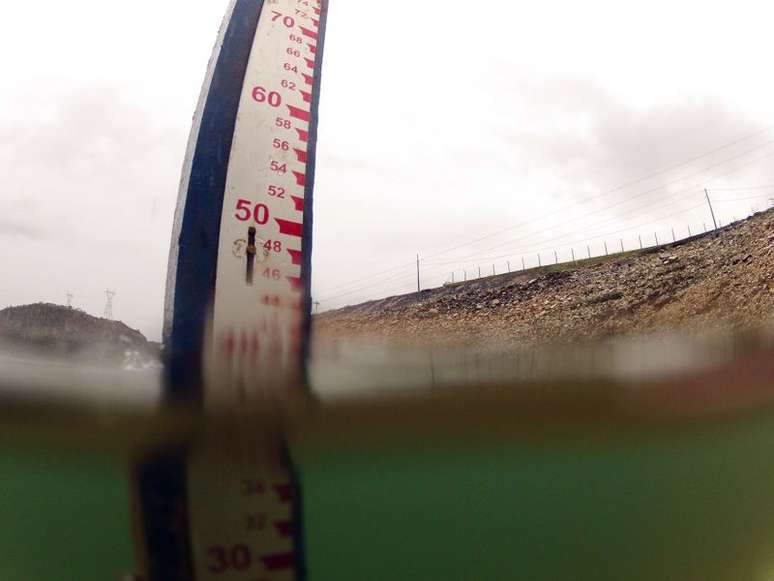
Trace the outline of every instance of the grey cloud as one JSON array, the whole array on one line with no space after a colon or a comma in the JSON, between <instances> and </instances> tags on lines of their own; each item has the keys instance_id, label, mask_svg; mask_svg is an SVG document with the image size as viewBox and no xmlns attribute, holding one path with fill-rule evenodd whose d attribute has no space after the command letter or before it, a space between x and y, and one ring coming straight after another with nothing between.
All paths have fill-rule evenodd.
<instances>
[{"instance_id":1,"label":"grey cloud","mask_svg":"<svg viewBox=\"0 0 774 581\"><path fill-rule=\"evenodd\" d=\"M530 130L524 131L512 126L498 132L499 137L514 147L515 154L551 170L555 175L571 184L590 184L602 191L613 188L637 178L660 170L761 129L761 124L747 115L718 100L697 98L675 99L669 102L641 109L619 100L592 81L576 79L535 80L511 87L511 92L525 97L523 107L534 123ZM686 173L693 167L700 168L715 160L720 161L766 140L764 135L707 158L687 168ZM561 125L562 118L583 121L583 127L579 128L573 124Z\"/></svg>"}]
</instances>

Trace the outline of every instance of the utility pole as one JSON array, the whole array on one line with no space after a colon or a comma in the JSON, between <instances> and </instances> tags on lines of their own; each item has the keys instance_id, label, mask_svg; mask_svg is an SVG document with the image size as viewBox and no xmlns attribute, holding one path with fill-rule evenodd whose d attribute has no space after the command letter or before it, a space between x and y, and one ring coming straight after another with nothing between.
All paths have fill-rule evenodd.
<instances>
[{"instance_id":1,"label":"utility pole","mask_svg":"<svg viewBox=\"0 0 774 581\"><path fill-rule=\"evenodd\" d=\"M571 248L572 263L573 261L574 265L576 262L574 250L574 248Z\"/></svg>"},{"instance_id":2,"label":"utility pole","mask_svg":"<svg viewBox=\"0 0 774 581\"><path fill-rule=\"evenodd\" d=\"M509 274L511 271L511 266L510 261L507 261L507 268Z\"/></svg>"},{"instance_id":3,"label":"utility pole","mask_svg":"<svg viewBox=\"0 0 774 581\"><path fill-rule=\"evenodd\" d=\"M672 226L671 230L673 241L673 243L676 242L676 238L674 229Z\"/></svg>"},{"instance_id":4,"label":"utility pole","mask_svg":"<svg viewBox=\"0 0 774 581\"><path fill-rule=\"evenodd\" d=\"M104 318L109 320L113 320L113 300L117 292L109 290L105 290L106 297L106 301L104 314Z\"/></svg>"},{"instance_id":5,"label":"utility pole","mask_svg":"<svg viewBox=\"0 0 774 581\"><path fill-rule=\"evenodd\" d=\"M495 264L492 265L493 271L493 276L496 275Z\"/></svg>"},{"instance_id":6,"label":"utility pole","mask_svg":"<svg viewBox=\"0 0 774 581\"><path fill-rule=\"evenodd\" d=\"M587 250L588 258L591 259L590 245L587 245Z\"/></svg>"},{"instance_id":7,"label":"utility pole","mask_svg":"<svg viewBox=\"0 0 774 581\"><path fill-rule=\"evenodd\" d=\"M74 297L74 296L72 292L68 291L66 294L67 302L67 307L71 309L72 309L72 301Z\"/></svg>"},{"instance_id":8,"label":"utility pole","mask_svg":"<svg viewBox=\"0 0 774 581\"><path fill-rule=\"evenodd\" d=\"M654 234L656 246L659 246L659 242L657 232L654 232Z\"/></svg>"},{"instance_id":9,"label":"utility pole","mask_svg":"<svg viewBox=\"0 0 774 581\"><path fill-rule=\"evenodd\" d=\"M621 252L623 253L625 252L624 248L624 244L622 238L618 240L620 240Z\"/></svg>"},{"instance_id":10,"label":"utility pole","mask_svg":"<svg viewBox=\"0 0 774 581\"><path fill-rule=\"evenodd\" d=\"M555 258L555 264L558 264L558 254L556 250L554 250Z\"/></svg>"},{"instance_id":11,"label":"utility pole","mask_svg":"<svg viewBox=\"0 0 774 581\"><path fill-rule=\"evenodd\" d=\"M539 267L542 267L542 263L540 253L537 254L538 262Z\"/></svg>"},{"instance_id":12,"label":"utility pole","mask_svg":"<svg viewBox=\"0 0 774 581\"><path fill-rule=\"evenodd\" d=\"M420 256L418 252L416 261L417 273L417 293L421 292L420 283Z\"/></svg>"},{"instance_id":13,"label":"utility pole","mask_svg":"<svg viewBox=\"0 0 774 581\"><path fill-rule=\"evenodd\" d=\"M605 256L609 255L607 242L605 241L604 242Z\"/></svg>"},{"instance_id":14,"label":"utility pole","mask_svg":"<svg viewBox=\"0 0 774 581\"><path fill-rule=\"evenodd\" d=\"M643 249L643 245L642 238L641 234L638 234L639 244L640 249Z\"/></svg>"},{"instance_id":15,"label":"utility pole","mask_svg":"<svg viewBox=\"0 0 774 581\"><path fill-rule=\"evenodd\" d=\"M706 187L704 190L713 221L715 231L718 227L714 212L708 192L708 191Z\"/></svg>"},{"instance_id":16,"label":"utility pole","mask_svg":"<svg viewBox=\"0 0 774 581\"><path fill-rule=\"evenodd\" d=\"M526 269L525 266L525 261L524 257L521 257L522 269L522 271Z\"/></svg>"},{"instance_id":17,"label":"utility pole","mask_svg":"<svg viewBox=\"0 0 774 581\"><path fill-rule=\"evenodd\" d=\"M478 277L480 280L481 276L481 268L479 265L478 270Z\"/></svg>"}]
</instances>

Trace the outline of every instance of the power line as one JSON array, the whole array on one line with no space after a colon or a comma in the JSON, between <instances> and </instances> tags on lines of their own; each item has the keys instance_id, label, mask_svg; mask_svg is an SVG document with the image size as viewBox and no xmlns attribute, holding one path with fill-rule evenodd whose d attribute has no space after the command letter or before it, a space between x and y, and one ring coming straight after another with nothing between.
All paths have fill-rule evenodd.
<instances>
[{"instance_id":1,"label":"power line","mask_svg":"<svg viewBox=\"0 0 774 581\"><path fill-rule=\"evenodd\" d=\"M769 126L722 145L683 161L661 169L601 193L564 207L531 221L519 223L470 241L449 247L434 253L426 254L426 259L442 255L457 249L472 245L514 229L554 215L559 212L567 210L597 198L602 197L668 172L738 144L770 131L773 126ZM415 265L407 262L396 266L362 276L345 283L337 284L329 290L333 291L346 288L372 278L390 274ZM764 146L772 142L768 141ZM392 277L388 276L387 281Z\"/></svg>"},{"instance_id":2,"label":"power line","mask_svg":"<svg viewBox=\"0 0 774 581\"><path fill-rule=\"evenodd\" d=\"M691 177L695 177L708 170L735 160L748 154L761 147L757 147L708 167L696 173L655 188L649 189L604 208L593 210L579 216L573 217L554 225L554 227L576 222L581 219L606 211L663 188L666 185L670 185ZM499 249L511 244L528 239L536 234L533 232L510 240L496 244L478 252L442 262L434 263L440 265L447 265L456 262L462 262L468 259L480 259L482 253ZM608 222L620 220L621 217L640 211L645 208L658 204L663 204L665 200L660 198L644 205L637 206L629 211L601 223L603 224ZM749 165L770 157L774 152L772 152L744 163L726 172L711 177L710 179L716 179L733 173ZM702 186L705 182L706 178L686 188L682 188L676 192L667 193L666 197L670 198L682 193ZM600 223L595 224L591 223L578 226L580 228L598 227ZM559 236L559 239L571 235L572 231ZM773 142L768 142L767 145Z\"/></svg>"},{"instance_id":3,"label":"power line","mask_svg":"<svg viewBox=\"0 0 774 581\"><path fill-rule=\"evenodd\" d=\"M715 191L735 191L748 190L763 189L774 188L774 184L769 185L765 185L744 187L725 188L711 187L707 188Z\"/></svg>"},{"instance_id":4,"label":"power line","mask_svg":"<svg viewBox=\"0 0 774 581\"><path fill-rule=\"evenodd\" d=\"M595 235L595 238L617 234L641 227L656 222L665 218L672 217L704 206L704 201L693 206L669 213L639 224L618 230ZM372 284L334 296L330 296L322 300L329 302L347 296L354 294L375 285ZM395 279L396 284L398 280L402 281L400 285L392 285L387 288L391 289L405 286L414 275L413 272ZM529 248L523 251L523 253L543 252L555 249L551 247L538 248ZM564 245L576 244L590 240L586 237L572 242L565 243ZM486 258L487 260L507 257L513 255L510 253L499 256Z\"/></svg>"},{"instance_id":5,"label":"power line","mask_svg":"<svg viewBox=\"0 0 774 581\"><path fill-rule=\"evenodd\" d=\"M693 162L712 154L745 141L770 130L773 126L769 126L739 139L725 144L685 161L668 167L609 190L558 209L533 220L516 224L492 233L434 254L429 254L425 258L431 258L458 248L465 247L514 229L543 219L590 201L594 199L608 195L649 179ZM761 147L771 144L772 139L745 152L742 156ZM698 174L694 174L664 184L657 189Z\"/></svg>"},{"instance_id":6,"label":"power line","mask_svg":"<svg viewBox=\"0 0 774 581\"><path fill-rule=\"evenodd\" d=\"M771 191L766 193L755 196L751 196L739 198L716 199L712 201L716 202L724 202L743 201L764 198L772 195Z\"/></svg>"}]
</instances>

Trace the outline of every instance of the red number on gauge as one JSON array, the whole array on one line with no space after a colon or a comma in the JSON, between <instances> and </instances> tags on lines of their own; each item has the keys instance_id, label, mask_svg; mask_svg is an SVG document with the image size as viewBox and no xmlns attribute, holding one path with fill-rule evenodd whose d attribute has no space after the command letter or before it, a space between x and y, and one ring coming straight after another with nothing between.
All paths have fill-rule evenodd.
<instances>
[{"instance_id":1,"label":"red number on gauge","mask_svg":"<svg viewBox=\"0 0 774 581\"><path fill-rule=\"evenodd\" d=\"M235 217L241 221L248 221L252 217L257 224L264 225L268 222L270 214L269 209L265 204L259 203L254 205L250 200L242 199L238 199L236 206L236 210Z\"/></svg>"},{"instance_id":2,"label":"red number on gauge","mask_svg":"<svg viewBox=\"0 0 774 581\"><path fill-rule=\"evenodd\" d=\"M285 174L287 171L287 164L280 164L279 162L275 161L271 161L270 164L270 170L280 174Z\"/></svg>"},{"instance_id":3,"label":"red number on gauge","mask_svg":"<svg viewBox=\"0 0 774 581\"><path fill-rule=\"evenodd\" d=\"M295 57L300 57L301 55L300 51L298 49L292 48L287 48L286 51L288 55Z\"/></svg>"},{"instance_id":4,"label":"red number on gauge","mask_svg":"<svg viewBox=\"0 0 774 581\"><path fill-rule=\"evenodd\" d=\"M279 269L272 269L268 268L263 271L262 276L277 281L281 279L281 273Z\"/></svg>"},{"instance_id":5,"label":"red number on gauge","mask_svg":"<svg viewBox=\"0 0 774 581\"><path fill-rule=\"evenodd\" d=\"M278 253L282 251L282 245L281 241L267 240L263 246L264 249Z\"/></svg>"},{"instance_id":6,"label":"red number on gauge","mask_svg":"<svg viewBox=\"0 0 774 581\"><path fill-rule=\"evenodd\" d=\"M272 107L278 107L281 105L282 101L281 95L275 91L268 91L263 87L257 86L253 88L252 96L255 101L261 103L267 102Z\"/></svg>"},{"instance_id":7,"label":"red number on gauge","mask_svg":"<svg viewBox=\"0 0 774 581\"><path fill-rule=\"evenodd\" d=\"M295 72L293 73L298 73L298 68L290 63L283 63L283 69L286 71Z\"/></svg>"},{"instance_id":8,"label":"red number on gauge","mask_svg":"<svg viewBox=\"0 0 774 581\"><path fill-rule=\"evenodd\" d=\"M302 44L303 42L303 38L299 36L292 34L289 36L289 40L298 44Z\"/></svg>"},{"instance_id":9,"label":"red number on gauge","mask_svg":"<svg viewBox=\"0 0 774 581\"><path fill-rule=\"evenodd\" d=\"M292 128L292 124L290 120L285 119L281 117L277 117L275 120L275 125L278 127L283 128L288 130Z\"/></svg>"},{"instance_id":10,"label":"red number on gauge","mask_svg":"<svg viewBox=\"0 0 774 581\"><path fill-rule=\"evenodd\" d=\"M292 90L296 89L296 83L291 81L286 80L282 80L280 85L284 88L290 89Z\"/></svg>"},{"instance_id":11,"label":"red number on gauge","mask_svg":"<svg viewBox=\"0 0 774 581\"><path fill-rule=\"evenodd\" d=\"M269 196L280 198L284 198L286 189L278 186L271 185L267 187Z\"/></svg>"},{"instance_id":12,"label":"red number on gauge","mask_svg":"<svg viewBox=\"0 0 774 581\"><path fill-rule=\"evenodd\" d=\"M212 561L209 567L210 572L217 574L224 573L231 569L238 571L244 571L248 569L252 563L252 556L249 547L240 544L232 547L216 546L210 547L207 551Z\"/></svg>"},{"instance_id":13,"label":"red number on gauge","mask_svg":"<svg viewBox=\"0 0 774 581\"><path fill-rule=\"evenodd\" d=\"M269 306L273 306L277 307L281 305L281 300L279 296L273 295L265 295L260 300L261 304Z\"/></svg>"},{"instance_id":14,"label":"red number on gauge","mask_svg":"<svg viewBox=\"0 0 774 581\"><path fill-rule=\"evenodd\" d=\"M276 137L273 141L273 147L276 149L280 149L283 151L288 151L290 147L288 142L277 138Z\"/></svg>"},{"instance_id":15,"label":"red number on gauge","mask_svg":"<svg viewBox=\"0 0 774 581\"><path fill-rule=\"evenodd\" d=\"M276 22L281 19L282 24L288 28L292 28L295 24L295 20L290 16L286 16L279 12L272 9L272 22Z\"/></svg>"}]
</instances>

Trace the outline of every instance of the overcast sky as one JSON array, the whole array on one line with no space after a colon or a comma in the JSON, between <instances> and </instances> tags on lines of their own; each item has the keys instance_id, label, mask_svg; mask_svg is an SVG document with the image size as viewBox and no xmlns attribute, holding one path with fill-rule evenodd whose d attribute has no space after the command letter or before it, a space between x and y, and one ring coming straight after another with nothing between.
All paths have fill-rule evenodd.
<instances>
[{"instance_id":1,"label":"overcast sky","mask_svg":"<svg viewBox=\"0 0 774 581\"><path fill-rule=\"evenodd\" d=\"M774 196L774 105L772 14L764 2L626 2L425 0L408 4L359 0L331 0L323 75L315 204L314 294L323 309L411 290L416 284L414 258L420 252L423 287L483 271L527 266L576 253L603 253L603 242L629 248L661 238L698 231L712 222L702 197L708 187L722 223L766 207ZM0 45L4 75L0 76L0 307L38 301L64 302L71 290L75 306L102 315L106 288L116 289L114 315L155 339L159 339L171 224L190 122L226 0L113 3L91 0L5 4L0 11Z\"/></svg>"}]
</instances>

